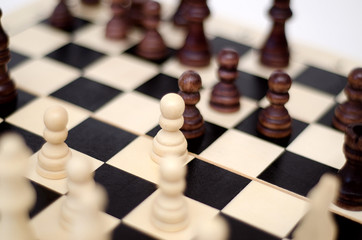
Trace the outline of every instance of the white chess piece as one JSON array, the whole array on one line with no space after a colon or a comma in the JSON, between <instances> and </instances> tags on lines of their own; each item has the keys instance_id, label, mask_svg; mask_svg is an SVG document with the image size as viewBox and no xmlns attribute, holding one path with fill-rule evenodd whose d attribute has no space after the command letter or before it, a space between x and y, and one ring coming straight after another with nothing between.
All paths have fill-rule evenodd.
<instances>
[{"instance_id":1,"label":"white chess piece","mask_svg":"<svg viewBox=\"0 0 362 240\"><path fill-rule=\"evenodd\" d=\"M178 158L181 162L186 162L188 152L187 149L187 142L183 134L180 129L183 125L184 120L183 118L183 114L185 107L184 101L180 95L173 93L169 93L162 98L160 102L161 115L159 121L161 129L153 139L153 146L151 154L151 159L157 163L159 163L161 159L167 155L172 155Z\"/></svg>"},{"instance_id":2,"label":"white chess piece","mask_svg":"<svg viewBox=\"0 0 362 240\"><path fill-rule=\"evenodd\" d=\"M229 229L227 223L221 216L218 215L210 221L206 223L202 223L197 230L196 236L193 240L227 240L229 235Z\"/></svg>"},{"instance_id":3,"label":"white chess piece","mask_svg":"<svg viewBox=\"0 0 362 240\"><path fill-rule=\"evenodd\" d=\"M104 223L101 218L101 213L104 209L106 204L106 192L104 188L100 185L96 183L95 189L91 191L85 191L82 195L78 202L79 214L75 218L70 230L69 236L69 240L110 240L110 233L106 232L106 227Z\"/></svg>"},{"instance_id":4,"label":"white chess piece","mask_svg":"<svg viewBox=\"0 0 362 240\"><path fill-rule=\"evenodd\" d=\"M47 142L44 144L38 154L38 158L36 170L39 175L45 178L52 179L61 179L66 177L66 171L65 169L67 161L71 158L71 152L65 141L68 135L68 131L66 127L68 120L68 116L67 112L63 107L59 106L54 106L47 109L44 115L44 120L45 128L43 134L44 138Z\"/></svg>"},{"instance_id":5,"label":"white chess piece","mask_svg":"<svg viewBox=\"0 0 362 240\"><path fill-rule=\"evenodd\" d=\"M329 211L329 207L331 203L335 201L338 195L340 184L338 178L334 176L329 174L324 174L321 178L318 184L308 193L308 197L310 200L310 207L308 211L295 231L293 235L293 240L332 240L336 239L337 235L337 227L332 215Z\"/></svg>"},{"instance_id":6,"label":"white chess piece","mask_svg":"<svg viewBox=\"0 0 362 240\"><path fill-rule=\"evenodd\" d=\"M92 163L87 159L83 157L79 156L74 156L68 163L66 168L68 177L67 180L68 193L61 210L60 224L65 230L69 230L72 224L79 213L79 201L81 201L83 195L90 191L94 191L96 187L95 182L93 178Z\"/></svg>"},{"instance_id":7,"label":"white chess piece","mask_svg":"<svg viewBox=\"0 0 362 240\"><path fill-rule=\"evenodd\" d=\"M25 177L28 163L27 161L31 153L20 136L13 134L3 135L0 144L0 214L1 218L0 225L0 239L25 240L35 240L35 235L29 224L29 211L35 203L35 191L29 182Z\"/></svg>"},{"instance_id":8,"label":"white chess piece","mask_svg":"<svg viewBox=\"0 0 362 240\"><path fill-rule=\"evenodd\" d=\"M151 221L154 225L156 227L163 231L170 232L180 231L186 227L189 222L187 202L183 194L186 184L185 176L186 174L186 169L183 163L179 159L172 156L167 156L160 161L160 172L159 191L157 197L156 197L152 207Z\"/></svg>"}]
</instances>

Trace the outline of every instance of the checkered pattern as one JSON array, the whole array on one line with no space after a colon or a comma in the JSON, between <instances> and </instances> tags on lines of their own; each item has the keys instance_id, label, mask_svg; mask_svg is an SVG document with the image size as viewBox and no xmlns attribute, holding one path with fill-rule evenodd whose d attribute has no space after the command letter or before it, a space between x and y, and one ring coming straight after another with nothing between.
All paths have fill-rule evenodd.
<instances>
[{"instance_id":1,"label":"checkered pattern","mask_svg":"<svg viewBox=\"0 0 362 240\"><path fill-rule=\"evenodd\" d=\"M264 96L267 90L267 79L272 70L259 65L255 42L246 30L239 40L214 19L207 23L214 55L224 47L232 47L240 53L239 75L236 83L241 93L241 111L230 114L218 113L211 109L208 103L212 87L217 82L215 57L208 68L194 68L202 77L201 101L197 105L205 120L206 132L202 138L188 141L189 158L185 196L190 210L190 226L179 233L166 233L156 229L149 221L150 208L153 198L157 195L158 165L149 159L153 138L158 131L159 101L164 94L178 91L177 78L190 67L182 66L174 56L184 33L167 22L162 23L160 31L169 47L169 55L161 61L153 62L142 59L135 55L134 48L143 35L139 30L132 31L127 40L117 42L104 39L104 25L107 18L102 9L98 13L83 11L76 5L74 11L77 15L77 25L70 33L54 29L44 20L26 30L11 37L12 60L9 65L12 77L18 85L19 95L17 110L2 119L0 131L14 131L20 133L35 154L29 159L29 177L37 193L37 202L30 214L31 223L40 239L66 239L66 233L59 227L57 217L67 192L66 180L46 180L35 173L37 154L43 143L43 113L51 105L62 105L67 109L69 116L67 143L76 157L81 155L93 163L96 181L106 188L109 199L107 210L103 217L114 239L192 239L198 224L209 220L219 214L228 221L231 231L230 239L283 239L289 237L307 210L306 195L325 172L336 173L345 161L342 151L343 134L330 126L335 106L345 98L342 92L346 82L346 66L333 69L335 58L323 58L325 69L313 63L313 58L307 57L308 49L297 50L287 71L294 81L290 91L290 100L286 106L292 117L293 132L290 138L279 140L268 139L258 134L255 128L258 112L269 104ZM362 214L348 211L332 206L340 231L339 239L360 239L361 233Z\"/></svg>"}]
</instances>

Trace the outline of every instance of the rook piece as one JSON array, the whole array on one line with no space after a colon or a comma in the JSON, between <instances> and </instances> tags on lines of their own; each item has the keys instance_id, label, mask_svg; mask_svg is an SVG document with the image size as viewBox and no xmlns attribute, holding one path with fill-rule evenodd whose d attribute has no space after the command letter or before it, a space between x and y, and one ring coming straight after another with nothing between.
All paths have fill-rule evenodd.
<instances>
[{"instance_id":1,"label":"rook piece","mask_svg":"<svg viewBox=\"0 0 362 240\"><path fill-rule=\"evenodd\" d=\"M347 96L348 100L341 104L336 107L332 123L333 123L333 126L342 131L344 131L347 125L355 123L362 123L362 68L356 68L350 72L348 78L348 82L344 90Z\"/></svg>"},{"instance_id":2,"label":"rook piece","mask_svg":"<svg viewBox=\"0 0 362 240\"><path fill-rule=\"evenodd\" d=\"M44 115L44 120L45 128L43 134L45 140L47 141L42 147L38 154L38 158L36 170L39 175L45 178L52 179L61 179L66 177L66 166L67 162L71 157L71 152L65 141L68 135L68 131L66 127L68 121L68 117L67 112L63 107L59 106L55 106L47 109Z\"/></svg>"},{"instance_id":3,"label":"rook piece","mask_svg":"<svg viewBox=\"0 0 362 240\"><path fill-rule=\"evenodd\" d=\"M177 26L183 26L181 27L187 26L187 21L185 16L187 12L188 8L187 4L187 0L181 0L179 5L175 13L174 14L173 19L173 23Z\"/></svg>"},{"instance_id":4,"label":"rook piece","mask_svg":"<svg viewBox=\"0 0 362 240\"><path fill-rule=\"evenodd\" d=\"M161 129L153 139L153 145L151 155L151 159L157 163L160 163L161 159L168 155L172 155L173 156L182 162L186 162L188 153L187 148L187 143L183 133L179 130L182 126L184 121L182 115L185 109L185 104L182 98L178 94L172 93L164 95L160 102L161 115L159 121Z\"/></svg>"},{"instance_id":5,"label":"rook piece","mask_svg":"<svg viewBox=\"0 0 362 240\"><path fill-rule=\"evenodd\" d=\"M35 235L29 223L29 211L35 203L35 199L36 195L34 190L29 182L25 177L27 170L28 162L31 152L25 144L23 140L20 136L13 134L8 134L3 136L0 142L0 213L1 217L0 226L0 239L35 240Z\"/></svg>"},{"instance_id":6,"label":"rook piece","mask_svg":"<svg viewBox=\"0 0 362 240\"><path fill-rule=\"evenodd\" d=\"M107 23L106 30L106 37L109 39L116 39L114 40L122 39L126 38L129 26L128 14L131 4L131 0L112 0L111 7L111 11L112 9L113 16L109 22Z\"/></svg>"},{"instance_id":7,"label":"rook piece","mask_svg":"<svg viewBox=\"0 0 362 240\"><path fill-rule=\"evenodd\" d=\"M9 105L9 106L16 102L17 96L17 91L14 83L10 77L8 72L7 65L10 60L10 52L8 47L9 43L9 39L2 27L1 22L0 23L0 106ZM0 10L0 19L1 21L2 13L1 8ZM13 104L14 106L15 108L15 104Z\"/></svg>"},{"instance_id":8,"label":"rook piece","mask_svg":"<svg viewBox=\"0 0 362 240\"><path fill-rule=\"evenodd\" d=\"M143 6L143 14L144 18L143 21L143 25L145 29L145 35L142 41L137 45L136 52L139 56L152 60L157 60L165 58L167 54L167 49L165 44L161 36L157 30L160 20L160 8L161 8L159 3L154 1L147 1Z\"/></svg>"},{"instance_id":9,"label":"rook piece","mask_svg":"<svg viewBox=\"0 0 362 240\"><path fill-rule=\"evenodd\" d=\"M183 47L179 51L178 56L181 63L188 66L201 67L209 65L211 56L209 44L204 32L203 21L210 15L210 11L207 5L206 0L187 0L187 10L185 16L188 24L188 34L186 38Z\"/></svg>"},{"instance_id":10,"label":"rook piece","mask_svg":"<svg viewBox=\"0 0 362 240\"><path fill-rule=\"evenodd\" d=\"M178 81L179 89L180 89L179 94L185 102L185 110L183 114L184 119L184 123L181 130L187 139L191 139L199 137L204 134L205 130L204 121L202 116L196 106L200 99L200 95L199 90L201 88L202 84L199 74L190 70L183 73L180 77Z\"/></svg>"},{"instance_id":11,"label":"rook piece","mask_svg":"<svg viewBox=\"0 0 362 240\"><path fill-rule=\"evenodd\" d=\"M55 8L49 20L51 25L57 28L65 30L70 30L74 27L73 26L74 19L66 3L66 0L59 0L59 2L57 6Z\"/></svg>"},{"instance_id":12,"label":"rook piece","mask_svg":"<svg viewBox=\"0 0 362 240\"><path fill-rule=\"evenodd\" d=\"M285 30L285 22L292 16L292 12L289 6L290 0L275 0L273 5L269 12L269 13L273 20L273 26L271 31L268 37L261 50L261 54L260 59L261 63L267 66L271 67L280 68L288 66L289 62L289 49L286 37Z\"/></svg>"},{"instance_id":13,"label":"rook piece","mask_svg":"<svg viewBox=\"0 0 362 240\"><path fill-rule=\"evenodd\" d=\"M348 210L357 211L362 211L362 145L362 123L357 123L359 124L348 125L345 130L345 140L343 148L344 153L346 158L346 162L343 167L339 170L338 175L341 180L341 187L338 198L337 205Z\"/></svg>"},{"instance_id":14,"label":"rook piece","mask_svg":"<svg viewBox=\"0 0 362 240\"><path fill-rule=\"evenodd\" d=\"M179 231L185 228L189 223L187 203L183 195L183 192L186 186L186 182L185 177L186 173L186 169L183 164L179 159L169 156L161 160L160 165L160 170L159 191L153 203L152 210L151 220L154 225L162 231L171 232Z\"/></svg>"},{"instance_id":15,"label":"rook piece","mask_svg":"<svg viewBox=\"0 0 362 240\"><path fill-rule=\"evenodd\" d=\"M304 240L308 239L319 240L335 240L337 236L337 228L333 216L329 211L329 207L333 201L334 202L337 197L338 193L338 189L340 184L338 180L335 176L328 174L324 174L321 178L318 184L308 193L308 197L310 200L310 205L308 211L297 227L293 234L293 240Z\"/></svg>"},{"instance_id":16,"label":"rook piece","mask_svg":"<svg viewBox=\"0 0 362 240\"><path fill-rule=\"evenodd\" d=\"M219 65L218 74L220 82L215 85L212 91L210 101L210 106L216 110L222 112L237 112L240 108L240 94L238 89L234 83L238 75L237 67L239 60L239 54L235 50L226 48L219 52L217 60Z\"/></svg>"},{"instance_id":17,"label":"rook piece","mask_svg":"<svg viewBox=\"0 0 362 240\"><path fill-rule=\"evenodd\" d=\"M291 118L287 110L284 105L286 104L289 99L289 95L288 91L291 86L292 81L289 75L279 70L275 70L271 75L268 81L269 90L267 92L267 98L271 104L271 105L261 111L258 117L257 130L262 134L268 137L273 138L283 138L289 136L291 133Z\"/></svg>"}]
</instances>

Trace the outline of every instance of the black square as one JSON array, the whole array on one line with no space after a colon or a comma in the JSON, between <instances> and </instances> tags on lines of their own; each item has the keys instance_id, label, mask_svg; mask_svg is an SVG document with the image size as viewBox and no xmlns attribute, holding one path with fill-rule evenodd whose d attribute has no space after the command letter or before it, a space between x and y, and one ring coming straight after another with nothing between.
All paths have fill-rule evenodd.
<instances>
[{"instance_id":1,"label":"black square","mask_svg":"<svg viewBox=\"0 0 362 240\"><path fill-rule=\"evenodd\" d=\"M155 60L147 59L143 57L138 55L136 51L137 45L135 45L125 51L125 53L126 53L150 62L159 65L163 64L166 61L170 58L175 55L176 52L177 51L171 48L167 48L167 52L165 57L164 58Z\"/></svg>"},{"instance_id":2,"label":"black square","mask_svg":"<svg viewBox=\"0 0 362 240\"><path fill-rule=\"evenodd\" d=\"M73 21L72 26L66 29L60 29L69 33L72 33L89 24L90 24L90 22L86 20L75 17L73 17ZM49 24L51 27L52 25L50 23L49 18L45 20L44 19L44 23Z\"/></svg>"},{"instance_id":3,"label":"black square","mask_svg":"<svg viewBox=\"0 0 362 240\"><path fill-rule=\"evenodd\" d=\"M131 227L130 227L123 223L122 223L119 225L114 229L112 239L115 240L125 240L123 239L131 240L154 240L156 239L149 236L144 233L134 229Z\"/></svg>"},{"instance_id":4,"label":"black square","mask_svg":"<svg viewBox=\"0 0 362 240\"><path fill-rule=\"evenodd\" d=\"M337 223L338 235L337 239L340 240L346 240L344 239L353 240L361 240L362 238L362 228L361 224L336 214L333 214L336 222Z\"/></svg>"},{"instance_id":5,"label":"black square","mask_svg":"<svg viewBox=\"0 0 362 240\"><path fill-rule=\"evenodd\" d=\"M224 208L245 186L249 184L250 180L221 168L198 159L193 159L187 166L187 187L185 193L185 195L197 201L218 209L220 210Z\"/></svg>"},{"instance_id":6,"label":"black square","mask_svg":"<svg viewBox=\"0 0 362 240\"><path fill-rule=\"evenodd\" d=\"M77 68L82 69L105 55L88 48L71 43L68 44L58 49L47 55L47 57L49 57L59 61Z\"/></svg>"},{"instance_id":7,"label":"black square","mask_svg":"<svg viewBox=\"0 0 362 240\"><path fill-rule=\"evenodd\" d=\"M5 133L12 132L12 133L16 133L22 136L24 139L27 145L33 152L37 152L42 146L45 142L45 141L42 137L23 129L6 122L2 122L0 125L0 136Z\"/></svg>"},{"instance_id":8,"label":"black square","mask_svg":"<svg viewBox=\"0 0 362 240\"><path fill-rule=\"evenodd\" d=\"M241 56L249 50L251 49L251 47L244 45L240 43L236 42L223 38L219 37L215 37L212 41L211 39L212 51L213 55L217 55L222 49L227 48L231 48L237 51L239 55L240 56Z\"/></svg>"},{"instance_id":9,"label":"black square","mask_svg":"<svg viewBox=\"0 0 362 240\"><path fill-rule=\"evenodd\" d=\"M137 136L133 134L99 121L92 118L89 118L84 121L69 131L67 142L70 147L95 158L102 161L106 161L108 160L127 145L134 140Z\"/></svg>"},{"instance_id":10,"label":"black square","mask_svg":"<svg viewBox=\"0 0 362 240\"><path fill-rule=\"evenodd\" d=\"M325 92L335 95L339 94L347 84L347 78L343 76L330 72L314 67L309 67L304 71L297 77L293 80L295 81Z\"/></svg>"},{"instance_id":11,"label":"black square","mask_svg":"<svg viewBox=\"0 0 362 240\"><path fill-rule=\"evenodd\" d=\"M11 52L11 58L8 64L7 65L8 69L10 69L10 70L14 68L20 64L21 63L28 59L28 57L26 57L26 56L16 52L12 51ZM10 75L11 77L11 73L10 71Z\"/></svg>"},{"instance_id":12,"label":"black square","mask_svg":"<svg viewBox=\"0 0 362 240\"><path fill-rule=\"evenodd\" d=\"M152 183L121 170L113 167L107 164L105 164L96 170L94 180L104 186L108 194L108 204L106 212L111 215L120 219L124 217L148 197L156 190L156 186Z\"/></svg>"},{"instance_id":13,"label":"black square","mask_svg":"<svg viewBox=\"0 0 362 240\"><path fill-rule=\"evenodd\" d=\"M136 91L138 91L150 96L160 99L166 94L169 93L177 93L179 90L178 83L178 79L175 78L161 73L154 77L137 88L136 87Z\"/></svg>"},{"instance_id":14,"label":"black square","mask_svg":"<svg viewBox=\"0 0 362 240\"><path fill-rule=\"evenodd\" d=\"M17 94L18 94L15 100L11 102L5 104L1 104L0 107L0 117L5 118L31 101L35 98L35 96L31 94L26 92L19 89L17 89Z\"/></svg>"},{"instance_id":15,"label":"black square","mask_svg":"<svg viewBox=\"0 0 362 240\"><path fill-rule=\"evenodd\" d=\"M337 107L338 103L337 103L333 105L329 110L324 113L326 114L324 114L316 121L321 124L329 127L333 127L332 120L333 120L335 108Z\"/></svg>"},{"instance_id":16,"label":"black square","mask_svg":"<svg viewBox=\"0 0 362 240\"><path fill-rule=\"evenodd\" d=\"M49 189L35 182L31 181L30 182L36 193L36 202L32 209L31 209L29 214L31 218L33 217L51 204L60 197L62 195Z\"/></svg>"},{"instance_id":17,"label":"black square","mask_svg":"<svg viewBox=\"0 0 362 240\"><path fill-rule=\"evenodd\" d=\"M83 77L81 77L53 93L51 95L67 101L72 103L76 105L87 109L91 111L95 111L97 110L116 96L121 93L121 91Z\"/></svg>"},{"instance_id":18,"label":"black square","mask_svg":"<svg viewBox=\"0 0 362 240\"><path fill-rule=\"evenodd\" d=\"M241 96L246 96L253 99L258 100L262 99L265 96L268 89L268 83L267 79L263 78L244 72L238 71L239 75L235 82L236 86L238 87L239 91L241 94Z\"/></svg>"},{"instance_id":19,"label":"black square","mask_svg":"<svg viewBox=\"0 0 362 240\"><path fill-rule=\"evenodd\" d=\"M281 240L281 238L276 237L260 229L258 229L248 224L234 218L225 214L221 213L220 216L223 217L226 221L229 227L230 233L229 240L238 240L242 239L247 240Z\"/></svg>"},{"instance_id":20,"label":"black square","mask_svg":"<svg viewBox=\"0 0 362 240\"><path fill-rule=\"evenodd\" d=\"M261 179L273 184L301 195L306 196L309 191L317 184L321 176L326 173L336 174L338 170L334 168L322 164L301 156L288 151L286 151L278 157L275 161L257 177Z\"/></svg>"},{"instance_id":21,"label":"black square","mask_svg":"<svg viewBox=\"0 0 362 240\"><path fill-rule=\"evenodd\" d=\"M256 129L256 125L258 121L258 118L259 112L263 109L259 108L251 114L245 119L235 126L235 128L242 131L252 135L283 147L287 147L308 125L308 124L292 118L292 132L290 136L285 138L277 139L270 138L262 135Z\"/></svg>"}]
</instances>

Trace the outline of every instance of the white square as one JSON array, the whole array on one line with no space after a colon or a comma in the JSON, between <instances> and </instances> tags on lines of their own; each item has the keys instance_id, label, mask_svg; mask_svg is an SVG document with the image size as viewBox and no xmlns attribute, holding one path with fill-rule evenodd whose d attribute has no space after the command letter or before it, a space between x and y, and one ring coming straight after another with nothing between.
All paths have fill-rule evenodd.
<instances>
[{"instance_id":1,"label":"white square","mask_svg":"<svg viewBox=\"0 0 362 240\"><path fill-rule=\"evenodd\" d=\"M39 58L64 45L70 41L70 36L65 33L65 32L44 24L38 24L33 27L26 30L16 35L11 38L10 45L11 49L18 52L35 58Z\"/></svg>"},{"instance_id":2,"label":"white square","mask_svg":"<svg viewBox=\"0 0 362 240\"><path fill-rule=\"evenodd\" d=\"M237 172L242 175L247 175L251 177L256 177L272 162L285 150L281 147L255 137L246 133L233 129L229 129L205 150L199 155L202 157L207 159L212 162Z\"/></svg>"},{"instance_id":3,"label":"white square","mask_svg":"<svg viewBox=\"0 0 362 240\"><path fill-rule=\"evenodd\" d=\"M336 130L324 126L319 124L310 124L287 148L287 150L298 154L316 161L338 169L342 167L345 162L345 157L343 153L344 134Z\"/></svg>"},{"instance_id":4,"label":"white square","mask_svg":"<svg viewBox=\"0 0 362 240\"><path fill-rule=\"evenodd\" d=\"M160 116L160 108L158 100L136 92L128 92L130 93L125 93L115 98L96 112L95 115L98 118L135 133L138 135L146 133L158 124L158 120Z\"/></svg>"},{"instance_id":5,"label":"white square","mask_svg":"<svg viewBox=\"0 0 362 240\"><path fill-rule=\"evenodd\" d=\"M300 199L256 181L252 181L222 210L222 212L247 223L262 230L270 233L281 238L287 235L304 215L307 209L307 203Z\"/></svg>"},{"instance_id":6,"label":"white square","mask_svg":"<svg viewBox=\"0 0 362 240\"><path fill-rule=\"evenodd\" d=\"M105 84L121 90L129 91L140 85L148 80L154 76L159 72L157 66L144 60L138 59L130 55L128 56L124 54L121 56L106 57L89 66L85 70L85 76L91 79Z\"/></svg>"},{"instance_id":7,"label":"white square","mask_svg":"<svg viewBox=\"0 0 362 240\"><path fill-rule=\"evenodd\" d=\"M51 59L47 58L29 61L24 63L13 69L11 73L14 80L17 85L21 88L25 90L33 93L37 95L46 96L57 90L63 86L76 79L81 75L80 71L72 67Z\"/></svg>"},{"instance_id":8,"label":"white square","mask_svg":"<svg viewBox=\"0 0 362 240\"><path fill-rule=\"evenodd\" d=\"M7 118L7 122L15 125L27 130L40 136L42 136L45 125L43 120L44 114L47 109L52 106L61 105L67 110L68 114L68 122L67 126L69 130L90 116L90 112L75 105L50 97L45 97L43 98L38 98L32 101L11 115Z\"/></svg>"}]
</instances>

